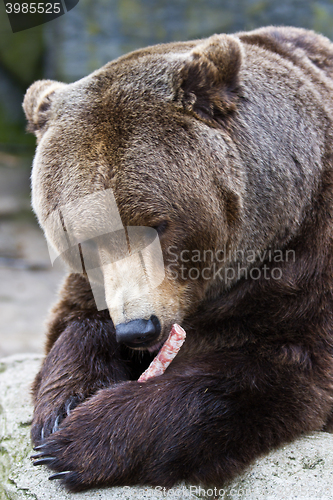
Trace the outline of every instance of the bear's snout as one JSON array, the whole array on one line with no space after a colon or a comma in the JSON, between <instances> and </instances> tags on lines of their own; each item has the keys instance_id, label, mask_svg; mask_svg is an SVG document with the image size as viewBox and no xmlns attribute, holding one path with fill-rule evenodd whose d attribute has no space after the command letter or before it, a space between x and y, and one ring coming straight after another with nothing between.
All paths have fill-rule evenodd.
<instances>
[{"instance_id":1,"label":"bear's snout","mask_svg":"<svg viewBox=\"0 0 333 500\"><path fill-rule=\"evenodd\" d=\"M161 327L160 322L156 316L151 316L149 320L143 319L137 319L116 325L116 336L117 342L126 344L127 346L132 348L139 347L150 347L156 342L161 332Z\"/></svg>"}]
</instances>

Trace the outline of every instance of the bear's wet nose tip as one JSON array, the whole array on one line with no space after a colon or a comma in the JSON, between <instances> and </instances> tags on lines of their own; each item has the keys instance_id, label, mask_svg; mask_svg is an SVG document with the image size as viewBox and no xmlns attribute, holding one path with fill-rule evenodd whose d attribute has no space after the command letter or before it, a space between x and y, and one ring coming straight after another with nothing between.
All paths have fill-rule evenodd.
<instances>
[{"instance_id":1,"label":"bear's wet nose tip","mask_svg":"<svg viewBox=\"0 0 333 500\"><path fill-rule=\"evenodd\" d=\"M132 348L137 347L148 347L154 344L160 335L161 327L159 320L156 316L151 316L149 320L143 319L137 319L116 325L116 336L117 342L126 344L127 346Z\"/></svg>"}]
</instances>

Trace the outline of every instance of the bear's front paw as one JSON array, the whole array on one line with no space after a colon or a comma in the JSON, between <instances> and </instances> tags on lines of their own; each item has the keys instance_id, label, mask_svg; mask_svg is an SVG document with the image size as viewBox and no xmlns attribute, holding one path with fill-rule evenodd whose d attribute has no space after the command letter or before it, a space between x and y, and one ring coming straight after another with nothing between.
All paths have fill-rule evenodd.
<instances>
[{"instance_id":1,"label":"bear's front paw","mask_svg":"<svg viewBox=\"0 0 333 500\"><path fill-rule=\"evenodd\" d=\"M82 474L82 469L80 473L76 472L76 469L80 469L79 450L75 451L72 458L67 446L71 447L71 443L65 439L62 441L61 437L57 431L57 434L50 437L42 444L33 449L39 453L31 456L34 466L41 465L46 465L53 470L57 472L49 477L50 480L57 479L61 479L63 484L72 491L79 491L89 486L88 484L84 485ZM62 436L64 433L62 430Z\"/></svg>"},{"instance_id":2,"label":"bear's front paw","mask_svg":"<svg viewBox=\"0 0 333 500\"><path fill-rule=\"evenodd\" d=\"M73 492L80 491L96 485L98 482L94 468L86 467L82 448L78 440L76 445L68 436L63 428L62 429L55 434L51 436L41 445L34 448L37 454L30 456L34 460L33 465L46 465L52 470L56 472L49 477L50 480L56 479L60 479L63 485ZM83 435L80 439L84 439Z\"/></svg>"},{"instance_id":3,"label":"bear's front paw","mask_svg":"<svg viewBox=\"0 0 333 500\"><path fill-rule=\"evenodd\" d=\"M98 485L113 483L113 479L117 477L117 468L122 461L119 457L115 457L112 451L112 440L108 434L108 428L105 421L100 422L101 415L88 414L84 412L83 404L77 408L67 417L63 421L56 432L49 435L42 444L33 449L38 453L31 457L34 465L46 465L55 472L49 479L59 479L70 491L80 491Z\"/></svg>"},{"instance_id":4,"label":"bear's front paw","mask_svg":"<svg viewBox=\"0 0 333 500\"><path fill-rule=\"evenodd\" d=\"M71 412L84 398L77 396L71 396L66 399L64 403L54 404L41 407L37 407L35 411L31 429L31 437L34 444L39 445L43 443L45 439L58 430L61 423L65 418L69 416Z\"/></svg>"},{"instance_id":5,"label":"bear's front paw","mask_svg":"<svg viewBox=\"0 0 333 500\"><path fill-rule=\"evenodd\" d=\"M170 487L189 474L178 465L185 463L190 469L194 446L187 445L193 433L181 419L175 419L168 411L169 400L160 396L165 382L162 375L158 380L149 380L141 384L135 381L126 382L113 387L101 390L78 406L65 418L57 431L48 437L42 445L36 448L37 454L32 457L35 465L46 465L57 474L50 477L60 480L70 491L78 491L97 486L128 486L137 484Z\"/></svg>"},{"instance_id":6,"label":"bear's front paw","mask_svg":"<svg viewBox=\"0 0 333 500\"><path fill-rule=\"evenodd\" d=\"M63 421L56 432L48 436L43 443L35 448L37 453L32 457L35 465L46 465L57 474L50 476L54 479L60 479L65 486L72 491L78 491L97 486L114 486L139 484L146 484L149 477L143 472L151 469L149 461L154 459L151 448L147 449L148 441L143 437L147 434L142 428L142 415L147 404L142 402L135 397L140 386L135 382L127 382L116 387L102 390L75 408Z\"/></svg>"}]
</instances>

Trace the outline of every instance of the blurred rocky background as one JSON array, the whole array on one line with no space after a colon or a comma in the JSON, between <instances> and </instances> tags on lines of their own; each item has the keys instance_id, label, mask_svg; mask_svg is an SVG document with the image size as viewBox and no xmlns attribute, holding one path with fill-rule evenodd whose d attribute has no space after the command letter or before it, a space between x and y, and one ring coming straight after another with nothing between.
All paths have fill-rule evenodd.
<instances>
[{"instance_id":1,"label":"blurred rocky background","mask_svg":"<svg viewBox=\"0 0 333 500\"><path fill-rule=\"evenodd\" d=\"M313 29L333 39L333 0L309 1L297 0L197 0L80 0L78 5L63 16L44 25L13 34L5 10L5 2L0 2L0 319L0 357L19 352L41 352L43 347L43 323L48 309L55 299L55 294L64 273L61 267L51 268L45 241L30 208L29 179L35 141L33 136L25 132L25 124L21 104L25 90L37 78L50 78L71 82L84 76L110 60L129 51L151 44L204 37L221 32L231 33L235 31L251 29L265 25L291 25Z\"/></svg>"}]
</instances>

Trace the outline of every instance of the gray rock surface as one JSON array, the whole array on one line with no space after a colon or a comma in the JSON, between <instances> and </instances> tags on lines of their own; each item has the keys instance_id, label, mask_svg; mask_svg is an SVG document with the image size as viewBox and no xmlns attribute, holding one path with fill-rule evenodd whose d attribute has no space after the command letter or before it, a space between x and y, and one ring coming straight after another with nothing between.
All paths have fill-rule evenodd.
<instances>
[{"instance_id":1,"label":"gray rock surface","mask_svg":"<svg viewBox=\"0 0 333 500\"><path fill-rule=\"evenodd\" d=\"M29 435L32 412L29 389L31 382L41 363L41 356L32 354L11 356L0 360L0 500L7 500L130 500L184 499L239 500L331 500L333 496L333 435L321 432L317 432L302 438L289 445L282 448L255 462L246 472L224 488L216 491L181 485L165 493L157 488L113 488L97 489L73 495L65 491L57 481L48 481L49 473L45 467L33 467L29 456L32 452Z\"/></svg>"}]
</instances>

